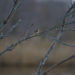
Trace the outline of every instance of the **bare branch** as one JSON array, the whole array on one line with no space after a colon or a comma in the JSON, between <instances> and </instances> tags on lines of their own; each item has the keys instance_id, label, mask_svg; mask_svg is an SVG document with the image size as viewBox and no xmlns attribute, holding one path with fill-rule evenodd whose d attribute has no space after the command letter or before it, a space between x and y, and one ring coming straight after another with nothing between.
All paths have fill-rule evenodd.
<instances>
[{"instance_id":1,"label":"bare branch","mask_svg":"<svg viewBox=\"0 0 75 75\"><path fill-rule=\"evenodd\" d=\"M0 33L2 29L8 22L14 14L19 6L20 6L22 0L15 0L14 3L13 7L7 18L0 24Z\"/></svg>"},{"instance_id":2,"label":"bare branch","mask_svg":"<svg viewBox=\"0 0 75 75\"><path fill-rule=\"evenodd\" d=\"M75 47L75 45L68 44L63 42L63 41L60 40L55 38L56 37L50 36L51 41L52 40L57 40L55 41L65 46L74 47Z\"/></svg>"},{"instance_id":3,"label":"bare branch","mask_svg":"<svg viewBox=\"0 0 75 75\"><path fill-rule=\"evenodd\" d=\"M36 75L40 75L40 71L43 66L45 63L48 57L48 56L51 52L55 46L57 41L55 40L51 43L50 47L47 52L44 56L41 62L40 63L40 64L37 71ZM63 27L60 27L60 30L56 38L58 41L59 39L62 35L63 29L66 22L66 20L67 16L72 9L73 7L74 9L74 5L75 5L74 3L71 7L71 8L69 8L67 12L66 12L64 17L62 21L62 25L61 26Z\"/></svg>"},{"instance_id":4,"label":"bare branch","mask_svg":"<svg viewBox=\"0 0 75 75\"><path fill-rule=\"evenodd\" d=\"M55 46L57 41L55 39L51 44L47 52L40 63L40 64L37 71L36 75L40 75L40 71L43 66L45 63L47 59L47 58ZM56 39L58 39L62 36L62 32L60 31L57 36Z\"/></svg>"},{"instance_id":5,"label":"bare branch","mask_svg":"<svg viewBox=\"0 0 75 75\"><path fill-rule=\"evenodd\" d=\"M41 74L43 75L47 75L47 73L51 71L53 69L66 62L72 59L73 58L75 58L75 54L71 56L70 56L66 58L65 58L59 62L55 64L51 67L46 70L46 71Z\"/></svg>"},{"instance_id":6,"label":"bare branch","mask_svg":"<svg viewBox=\"0 0 75 75\"><path fill-rule=\"evenodd\" d=\"M32 36L22 38L22 39L17 41L17 42L14 43L9 46L7 46L9 47L4 50L3 49L1 53L0 51L0 56L1 56L8 51L12 51L17 45L21 44L24 40L28 40L28 39L38 36L36 35L30 35Z\"/></svg>"},{"instance_id":7,"label":"bare branch","mask_svg":"<svg viewBox=\"0 0 75 75\"><path fill-rule=\"evenodd\" d=\"M48 32L48 30L44 31L46 32L43 32L34 33L31 35L26 34L28 35L19 40L9 46L4 50L1 51L3 52L0 52L0 56L1 56L8 51L12 51L16 46L20 44L24 41L32 38L35 37L42 35L43 33ZM2 33L0 37L6 37L8 35L4 35ZM50 28L49 31L51 30L52 30L57 26L54 26ZM13 31L13 29L15 26L8 31L9 33L12 29ZM31 26L32 26L32 25L31 24Z\"/></svg>"},{"instance_id":8,"label":"bare branch","mask_svg":"<svg viewBox=\"0 0 75 75\"><path fill-rule=\"evenodd\" d=\"M62 28L63 28L65 24L67 22L65 22L68 15L69 17L68 13L69 14L73 8L75 8L75 3L73 4L72 5L65 14L64 19L63 17L63 22L64 24L62 24ZM71 13L70 15L72 15Z\"/></svg>"},{"instance_id":9,"label":"bare branch","mask_svg":"<svg viewBox=\"0 0 75 75\"><path fill-rule=\"evenodd\" d=\"M29 36L29 34L26 38L26 36L20 40L19 40L12 44L7 48L4 50L2 50L1 54L0 52L0 56L1 56L8 51L12 51L16 46L20 44L24 41L32 38L35 37L43 35L45 32L38 32L40 33L35 33ZM56 41L53 43L52 44L50 47L52 48L55 42L59 42L61 44L66 46L75 47L75 46L68 44L63 42L58 39L57 40L54 36L53 38L50 34L50 39ZM14 24L13 28L11 29L10 29L11 30L9 31L7 32L11 32L11 31L12 30L13 30L14 27L16 27ZM4 35L1 37L6 37L8 35ZM57 38L62 34L60 33ZM50 28L49 30L53 28L54 27ZM47 31L46 30L46 32L47 32ZM50 49L50 48L49 47L49 49ZM48 53L49 53L49 52L48 51Z\"/></svg>"},{"instance_id":10,"label":"bare branch","mask_svg":"<svg viewBox=\"0 0 75 75\"><path fill-rule=\"evenodd\" d=\"M2 32L0 35L0 39L2 39L8 36L8 34L12 32L18 25L21 20L19 19L17 23L12 26L8 31L3 34Z\"/></svg>"}]
</instances>

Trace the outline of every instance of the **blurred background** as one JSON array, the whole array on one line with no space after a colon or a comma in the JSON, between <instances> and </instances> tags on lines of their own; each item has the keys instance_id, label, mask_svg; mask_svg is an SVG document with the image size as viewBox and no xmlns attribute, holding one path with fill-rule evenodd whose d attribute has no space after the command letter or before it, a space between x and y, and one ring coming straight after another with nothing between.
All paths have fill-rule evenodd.
<instances>
[{"instance_id":1,"label":"blurred background","mask_svg":"<svg viewBox=\"0 0 75 75\"><path fill-rule=\"evenodd\" d=\"M14 15L9 21L8 23L2 31L4 33L13 25L20 19L21 19L21 21L18 25L8 36L1 40L0 41L0 51L4 50L6 48L11 44L22 38L28 34L32 34L36 29L40 29L38 30L43 31L49 28L54 25L59 24L61 24L61 22L65 13L70 7L72 4L71 0L23 0L20 7L19 7ZM52 41L46 34L45 35L36 37L25 41L16 47L14 50L10 52L6 52L4 55L0 56L0 74L3 75L35 75L38 66L41 60L45 54L49 47ZM57 44L49 56L44 68L43 71L49 67L50 66L65 58L66 57L71 56L69 55L75 54L75 48L70 47L62 45L58 43ZM73 59L63 64L57 68L53 70L48 74L51 75L75 75L75 59ZM0 23L8 16L12 8L13 4L13 0L0 0ZM66 33L65 31L60 39L65 42L71 44L75 45L75 32L71 31L67 31ZM51 33L55 36L56 35L56 31L54 31ZM74 29L75 27L74 25L73 25L72 26ZM68 28L71 26L67 26ZM33 25L32 27L30 26Z\"/></svg>"}]
</instances>

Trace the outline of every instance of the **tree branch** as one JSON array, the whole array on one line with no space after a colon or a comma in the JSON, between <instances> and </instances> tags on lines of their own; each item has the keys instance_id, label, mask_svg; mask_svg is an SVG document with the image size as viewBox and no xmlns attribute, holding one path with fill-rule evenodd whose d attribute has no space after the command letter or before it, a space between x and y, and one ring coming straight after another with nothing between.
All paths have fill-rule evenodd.
<instances>
[{"instance_id":1,"label":"tree branch","mask_svg":"<svg viewBox=\"0 0 75 75\"><path fill-rule=\"evenodd\" d=\"M0 34L0 39L2 39L8 36L8 34L12 32L18 25L21 20L19 19L17 23L12 26L7 32Z\"/></svg>"},{"instance_id":2,"label":"tree branch","mask_svg":"<svg viewBox=\"0 0 75 75\"><path fill-rule=\"evenodd\" d=\"M15 13L17 9L20 5L22 0L15 0L13 6L13 7L7 18L0 24L0 33L3 28L8 22Z\"/></svg>"},{"instance_id":3,"label":"tree branch","mask_svg":"<svg viewBox=\"0 0 75 75\"><path fill-rule=\"evenodd\" d=\"M73 58L75 58L75 54L73 54L73 55L66 58L65 58L59 62L55 64L51 67L46 70L46 71L41 74L43 75L47 75L47 73L51 71L53 69L66 62L72 59Z\"/></svg>"},{"instance_id":4,"label":"tree branch","mask_svg":"<svg viewBox=\"0 0 75 75\"><path fill-rule=\"evenodd\" d=\"M50 47L47 52L44 56L42 60L39 65L36 75L40 75L40 71L43 66L45 63L48 57L48 56L51 52L55 46L57 41L55 40L51 43ZM69 8L67 12L66 11L64 18L63 16L62 24L60 28L60 32L59 30L57 37L56 38L58 41L59 39L62 35L63 29L66 22L66 19L69 13L72 9L73 7L74 9L75 4L74 4L70 7L72 8Z\"/></svg>"}]
</instances>

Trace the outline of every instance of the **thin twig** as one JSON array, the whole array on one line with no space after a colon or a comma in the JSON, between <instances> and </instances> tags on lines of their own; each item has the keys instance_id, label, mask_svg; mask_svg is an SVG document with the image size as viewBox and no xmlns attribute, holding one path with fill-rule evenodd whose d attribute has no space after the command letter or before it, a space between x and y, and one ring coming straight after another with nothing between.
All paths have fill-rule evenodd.
<instances>
[{"instance_id":1,"label":"thin twig","mask_svg":"<svg viewBox=\"0 0 75 75\"><path fill-rule=\"evenodd\" d=\"M38 36L36 35L30 35L32 36L21 38L23 39L19 40L16 42L7 47L4 51L3 49L1 53L0 51L0 56L1 56L7 52L8 51L12 51L17 45L21 44L24 40L28 40L28 39Z\"/></svg>"},{"instance_id":2,"label":"thin twig","mask_svg":"<svg viewBox=\"0 0 75 75\"><path fill-rule=\"evenodd\" d=\"M52 66L53 67L48 68L46 71L41 74L43 75L47 75L47 73L51 71L53 69L66 62L72 59L73 58L75 58L75 54L70 56L66 58L65 58Z\"/></svg>"},{"instance_id":3,"label":"thin twig","mask_svg":"<svg viewBox=\"0 0 75 75\"><path fill-rule=\"evenodd\" d=\"M15 13L17 9L20 5L22 0L15 0L14 3L13 7L7 18L0 24L0 33L2 29L8 22Z\"/></svg>"},{"instance_id":4,"label":"thin twig","mask_svg":"<svg viewBox=\"0 0 75 75\"><path fill-rule=\"evenodd\" d=\"M52 40L57 40L55 41L65 46L74 47L75 47L75 45L67 44L69 43L64 43L64 42L60 40L55 38L56 37L50 36L51 41Z\"/></svg>"},{"instance_id":5,"label":"thin twig","mask_svg":"<svg viewBox=\"0 0 75 75\"><path fill-rule=\"evenodd\" d=\"M8 36L8 34L12 32L19 24L19 22L22 20L19 19L17 23L12 26L8 31L3 34L4 33L0 34L0 39L2 39Z\"/></svg>"},{"instance_id":6,"label":"thin twig","mask_svg":"<svg viewBox=\"0 0 75 75\"><path fill-rule=\"evenodd\" d=\"M65 14L64 19L63 17L63 22L64 24L62 24L62 28L63 28L65 24L67 22L65 22L68 15L69 17L68 13L69 14L71 10L75 7L75 3L73 4L72 5ZM70 15L72 15L71 13Z\"/></svg>"}]
</instances>

